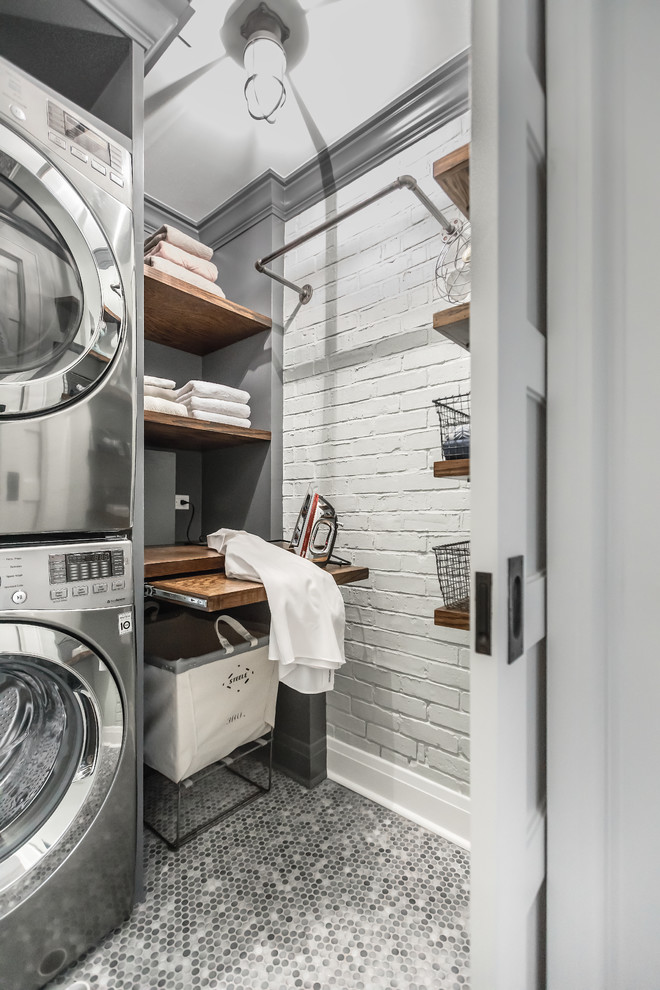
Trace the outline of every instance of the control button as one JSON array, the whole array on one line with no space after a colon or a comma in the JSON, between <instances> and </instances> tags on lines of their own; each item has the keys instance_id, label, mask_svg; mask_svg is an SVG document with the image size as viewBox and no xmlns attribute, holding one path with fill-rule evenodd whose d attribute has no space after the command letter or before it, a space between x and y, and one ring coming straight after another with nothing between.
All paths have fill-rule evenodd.
<instances>
[{"instance_id":1,"label":"control button","mask_svg":"<svg viewBox=\"0 0 660 990\"><path fill-rule=\"evenodd\" d=\"M72 589L72 595L75 597L88 595L90 589L85 584L81 586L77 586Z\"/></svg>"},{"instance_id":2,"label":"control button","mask_svg":"<svg viewBox=\"0 0 660 990\"><path fill-rule=\"evenodd\" d=\"M70 153L81 161L86 162L88 161L88 155L86 154L76 147L72 145L70 148Z\"/></svg>"},{"instance_id":3,"label":"control button","mask_svg":"<svg viewBox=\"0 0 660 990\"><path fill-rule=\"evenodd\" d=\"M119 590L123 590L125 587L125 581L113 581L112 584L112 590L114 591Z\"/></svg>"},{"instance_id":4,"label":"control button","mask_svg":"<svg viewBox=\"0 0 660 990\"><path fill-rule=\"evenodd\" d=\"M22 589L17 589L12 595L12 602L17 605L23 604L27 599L27 593Z\"/></svg>"},{"instance_id":5,"label":"control button","mask_svg":"<svg viewBox=\"0 0 660 990\"><path fill-rule=\"evenodd\" d=\"M50 595L51 600L56 601L64 600L68 598L68 589L64 588L64 589L51 590Z\"/></svg>"},{"instance_id":6,"label":"control button","mask_svg":"<svg viewBox=\"0 0 660 990\"><path fill-rule=\"evenodd\" d=\"M110 179L116 184L121 187L125 186L124 185L124 179L114 173L115 172L110 171Z\"/></svg>"},{"instance_id":7,"label":"control button","mask_svg":"<svg viewBox=\"0 0 660 990\"><path fill-rule=\"evenodd\" d=\"M95 583L92 588L93 593L102 593L108 591L108 583Z\"/></svg>"},{"instance_id":8,"label":"control button","mask_svg":"<svg viewBox=\"0 0 660 990\"><path fill-rule=\"evenodd\" d=\"M106 166L92 158L91 163L93 169L94 169L103 175L106 175Z\"/></svg>"},{"instance_id":9,"label":"control button","mask_svg":"<svg viewBox=\"0 0 660 990\"><path fill-rule=\"evenodd\" d=\"M11 104L10 107L10 111L15 118L21 121L25 121L27 118L25 113L22 108L15 104Z\"/></svg>"},{"instance_id":10,"label":"control button","mask_svg":"<svg viewBox=\"0 0 660 990\"><path fill-rule=\"evenodd\" d=\"M52 131L48 131L48 137L51 142L54 143L61 148L66 149L66 141L58 135Z\"/></svg>"}]
</instances>

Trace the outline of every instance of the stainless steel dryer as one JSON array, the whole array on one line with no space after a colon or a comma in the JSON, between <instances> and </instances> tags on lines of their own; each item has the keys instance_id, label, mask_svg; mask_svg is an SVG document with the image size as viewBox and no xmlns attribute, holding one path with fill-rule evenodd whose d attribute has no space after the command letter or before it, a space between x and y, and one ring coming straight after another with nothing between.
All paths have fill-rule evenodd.
<instances>
[{"instance_id":1,"label":"stainless steel dryer","mask_svg":"<svg viewBox=\"0 0 660 990\"><path fill-rule=\"evenodd\" d=\"M136 423L134 370L135 274L131 202L132 172L130 142L64 101L0 58L0 388L0 530L7 535L126 532L131 526Z\"/></svg>"},{"instance_id":2,"label":"stainless steel dryer","mask_svg":"<svg viewBox=\"0 0 660 990\"><path fill-rule=\"evenodd\" d=\"M129 916L133 901L136 831L135 679L130 543L122 539L88 543L0 548L0 961L0 990L36 990Z\"/></svg>"}]
</instances>

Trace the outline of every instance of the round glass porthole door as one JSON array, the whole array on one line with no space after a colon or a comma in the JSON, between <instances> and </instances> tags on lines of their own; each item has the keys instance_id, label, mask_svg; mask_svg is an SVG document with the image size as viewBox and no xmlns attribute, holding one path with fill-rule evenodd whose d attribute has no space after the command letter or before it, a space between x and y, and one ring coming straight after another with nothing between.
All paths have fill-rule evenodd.
<instances>
[{"instance_id":1,"label":"round glass porthole door","mask_svg":"<svg viewBox=\"0 0 660 990\"><path fill-rule=\"evenodd\" d=\"M59 848L62 855L81 838L87 823L93 818L112 785L123 741L123 706L116 680L101 658L80 641L59 631L0 622L0 892L22 880L48 853ZM4 651L8 641L19 646L19 650Z\"/></svg>"},{"instance_id":2,"label":"round glass porthole door","mask_svg":"<svg viewBox=\"0 0 660 990\"><path fill-rule=\"evenodd\" d=\"M44 823L57 805L64 797L79 766L84 738L91 728L83 721L89 714L78 703L75 684L50 665L28 658L13 657L5 659L0 670L0 837L0 856L5 857L25 843Z\"/></svg>"},{"instance_id":3,"label":"round glass porthole door","mask_svg":"<svg viewBox=\"0 0 660 990\"><path fill-rule=\"evenodd\" d=\"M59 408L85 395L106 373L124 338L124 302L121 280L112 251L93 213L65 176L26 139L0 123L0 297L4 301L0 314L0 417L28 416Z\"/></svg>"},{"instance_id":4,"label":"round glass porthole door","mask_svg":"<svg viewBox=\"0 0 660 990\"><path fill-rule=\"evenodd\" d=\"M0 376L42 369L65 354L75 340L83 313L83 290L78 266L65 241L44 215L4 176L0 174L0 279L2 283L3 308L0 317Z\"/></svg>"}]
</instances>

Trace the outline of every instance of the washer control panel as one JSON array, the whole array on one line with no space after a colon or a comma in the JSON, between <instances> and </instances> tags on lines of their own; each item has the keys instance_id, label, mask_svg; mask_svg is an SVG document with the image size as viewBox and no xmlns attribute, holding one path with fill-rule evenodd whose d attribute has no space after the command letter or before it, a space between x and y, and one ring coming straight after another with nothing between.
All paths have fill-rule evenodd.
<instances>
[{"instance_id":1,"label":"washer control panel","mask_svg":"<svg viewBox=\"0 0 660 990\"><path fill-rule=\"evenodd\" d=\"M131 203L131 154L117 139L110 137L93 121L84 117L80 110L71 108L37 85L27 76L4 60L0 59L0 121L3 117L14 127L39 140L48 155L71 165L108 193L130 207Z\"/></svg>"},{"instance_id":2,"label":"washer control panel","mask_svg":"<svg viewBox=\"0 0 660 990\"><path fill-rule=\"evenodd\" d=\"M44 546L17 546L0 548L0 610L85 609L132 603L131 556L131 543L127 540L90 542Z\"/></svg>"}]
</instances>

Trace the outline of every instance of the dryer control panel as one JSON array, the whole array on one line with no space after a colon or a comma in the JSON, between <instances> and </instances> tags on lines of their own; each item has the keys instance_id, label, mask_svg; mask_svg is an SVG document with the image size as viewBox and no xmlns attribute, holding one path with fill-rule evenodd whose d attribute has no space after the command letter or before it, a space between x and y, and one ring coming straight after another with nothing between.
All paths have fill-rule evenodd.
<instances>
[{"instance_id":1,"label":"dryer control panel","mask_svg":"<svg viewBox=\"0 0 660 990\"><path fill-rule=\"evenodd\" d=\"M131 207L132 164L131 155L117 137L111 136L92 118L66 104L56 95L4 60L0 58L0 120L4 117L7 123L39 141L48 156L67 163L115 198Z\"/></svg>"},{"instance_id":2,"label":"dryer control panel","mask_svg":"<svg viewBox=\"0 0 660 990\"><path fill-rule=\"evenodd\" d=\"M132 603L133 594L131 544L127 539L39 546L32 545L0 548L0 610L89 609Z\"/></svg>"}]
</instances>

